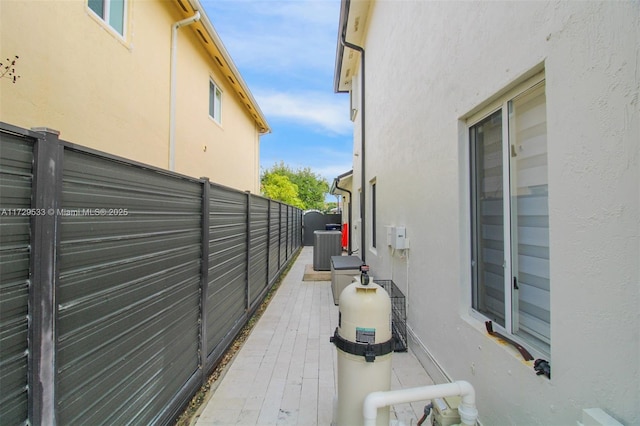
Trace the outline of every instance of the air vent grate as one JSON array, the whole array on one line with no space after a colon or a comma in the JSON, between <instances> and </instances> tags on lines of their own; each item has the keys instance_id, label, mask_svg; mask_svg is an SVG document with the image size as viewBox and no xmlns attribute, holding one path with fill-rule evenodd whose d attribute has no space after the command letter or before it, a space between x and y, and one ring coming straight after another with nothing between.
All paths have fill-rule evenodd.
<instances>
[{"instance_id":1,"label":"air vent grate","mask_svg":"<svg viewBox=\"0 0 640 426\"><path fill-rule=\"evenodd\" d=\"M183 10L183 11L188 13L189 11L182 2L181 0L177 0L178 3Z\"/></svg>"},{"instance_id":2,"label":"air vent grate","mask_svg":"<svg viewBox=\"0 0 640 426\"><path fill-rule=\"evenodd\" d=\"M197 32L205 44L209 44L208 40L207 39L203 33L202 33L200 29L196 29Z\"/></svg>"}]
</instances>

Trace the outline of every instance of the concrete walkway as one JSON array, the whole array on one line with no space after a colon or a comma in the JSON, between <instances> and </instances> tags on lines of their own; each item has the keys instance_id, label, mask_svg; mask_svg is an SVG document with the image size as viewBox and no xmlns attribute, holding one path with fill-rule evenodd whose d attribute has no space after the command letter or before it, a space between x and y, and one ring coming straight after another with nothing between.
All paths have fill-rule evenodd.
<instances>
[{"instance_id":1,"label":"concrete walkway","mask_svg":"<svg viewBox=\"0 0 640 426\"><path fill-rule=\"evenodd\" d=\"M333 399L336 392L336 348L329 340L337 326L338 307L333 304L330 281L303 281L305 265L313 263L313 247L305 247L281 284L265 312L238 353L197 419L197 426L218 425L331 425L333 411ZM393 354L392 388L397 389L434 384L410 351ZM424 402L392 406L391 419L401 420L406 425L415 425L423 412Z\"/></svg>"}]
</instances>

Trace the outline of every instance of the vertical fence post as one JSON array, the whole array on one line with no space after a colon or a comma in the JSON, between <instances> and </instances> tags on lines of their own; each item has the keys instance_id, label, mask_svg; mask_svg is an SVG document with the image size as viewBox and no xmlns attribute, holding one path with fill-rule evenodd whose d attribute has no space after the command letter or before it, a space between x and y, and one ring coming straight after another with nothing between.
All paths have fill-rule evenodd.
<instances>
[{"instance_id":1,"label":"vertical fence post","mask_svg":"<svg viewBox=\"0 0 640 426\"><path fill-rule=\"evenodd\" d=\"M251 235L250 231L251 225L251 193L248 191L246 191L246 210L247 208L246 217L246 267L245 306L248 311L250 308L251 301L250 294L250 253Z\"/></svg>"},{"instance_id":2,"label":"vertical fence post","mask_svg":"<svg viewBox=\"0 0 640 426\"><path fill-rule=\"evenodd\" d=\"M33 128L32 130L40 133L35 146L32 206L35 212L31 219L31 244L29 308L29 345L28 368L29 402L29 424L56 425L56 373L56 285L58 278L57 252L59 244L59 221L57 213L60 206L62 187L63 148L58 139L59 132L45 128Z\"/></svg>"},{"instance_id":3,"label":"vertical fence post","mask_svg":"<svg viewBox=\"0 0 640 426\"><path fill-rule=\"evenodd\" d=\"M302 210L298 210L298 247L301 247L302 245L303 237L302 228L302 224L303 214Z\"/></svg>"},{"instance_id":4,"label":"vertical fence post","mask_svg":"<svg viewBox=\"0 0 640 426\"><path fill-rule=\"evenodd\" d=\"M282 204L278 202L278 231L279 229L278 236L278 269L279 271L282 265L281 251L282 245Z\"/></svg>"},{"instance_id":5,"label":"vertical fence post","mask_svg":"<svg viewBox=\"0 0 640 426\"><path fill-rule=\"evenodd\" d=\"M297 209L296 212L296 218L297 216L296 225L297 225L296 230L296 236L297 234L296 243L296 248L299 248L301 245L302 234L301 231L301 210Z\"/></svg>"},{"instance_id":6,"label":"vertical fence post","mask_svg":"<svg viewBox=\"0 0 640 426\"><path fill-rule=\"evenodd\" d=\"M271 255L270 251L271 247L271 201L267 199L267 230L266 253L266 282L265 284L268 288L270 281L270 259Z\"/></svg>"},{"instance_id":7,"label":"vertical fence post","mask_svg":"<svg viewBox=\"0 0 640 426\"><path fill-rule=\"evenodd\" d=\"M290 232L291 224L290 226L291 214L291 208L288 206L286 206L286 228L287 232L286 241L286 257L288 261L290 257L290 249L291 237Z\"/></svg>"},{"instance_id":8,"label":"vertical fence post","mask_svg":"<svg viewBox=\"0 0 640 426\"><path fill-rule=\"evenodd\" d=\"M202 203L201 212L202 218L201 222L202 232L201 236L202 240L201 253L201 279L200 290L201 294L200 307L200 340L199 344L200 348L199 361L203 385L207 379L205 372L207 371L207 358L209 351L207 336L207 323L208 317L207 312L208 286L209 256L210 224L210 182L208 177L202 177Z\"/></svg>"}]
</instances>

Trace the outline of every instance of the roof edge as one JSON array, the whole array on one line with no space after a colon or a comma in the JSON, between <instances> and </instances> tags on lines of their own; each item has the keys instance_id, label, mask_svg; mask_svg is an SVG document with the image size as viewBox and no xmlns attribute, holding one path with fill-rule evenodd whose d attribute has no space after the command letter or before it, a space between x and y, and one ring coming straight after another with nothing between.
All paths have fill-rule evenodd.
<instances>
[{"instance_id":1,"label":"roof edge","mask_svg":"<svg viewBox=\"0 0 640 426\"><path fill-rule=\"evenodd\" d=\"M329 193L336 196L336 192L339 192L344 193L345 191L344 189L338 188L338 184L344 179L353 176L353 169L334 178L330 187Z\"/></svg>"},{"instance_id":2,"label":"roof edge","mask_svg":"<svg viewBox=\"0 0 640 426\"><path fill-rule=\"evenodd\" d=\"M340 81L344 52L344 46L341 41L342 35L346 30L348 19L350 3L348 0L341 0L340 14L338 28L338 32L335 64L334 73L334 93L348 93L344 90L340 90Z\"/></svg>"},{"instance_id":3,"label":"roof edge","mask_svg":"<svg viewBox=\"0 0 640 426\"><path fill-rule=\"evenodd\" d=\"M225 46L210 20L204 8L199 0L188 0L189 5L196 11L200 12L201 16L200 21L227 64L231 72L240 86L247 96L249 101L262 122L266 127L265 131L259 130L259 133L264 134L271 133L271 128L265 116L260 107L236 66ZM258 126L262 123L257 122Z\"/></svg>"}]
</instances>

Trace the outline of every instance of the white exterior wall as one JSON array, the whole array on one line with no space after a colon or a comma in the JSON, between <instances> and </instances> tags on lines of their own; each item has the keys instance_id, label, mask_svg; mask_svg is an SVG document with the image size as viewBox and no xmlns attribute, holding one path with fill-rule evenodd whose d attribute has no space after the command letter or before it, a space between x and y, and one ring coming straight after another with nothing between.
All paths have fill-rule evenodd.
<instances>
[{"instance_id":1,"label":"white exterior wall","mask_svg":"<svg viewBox=\"0 0 640 426\"><path fill-rule=\"evenodd\" d=\"M361 204L362 176L361 159L362 154L361 150L362 146L361 117L362 112L360 107L354 118L353 160L352 196L352 219L351 232L352 252L362 258L361 243L361 236L362 226L360 204ZM355 75L352 79L352 85L360 87L360 80L359 75Z\"/></svg>"},{"instance_id":2,"label":"white exterior wall","mask_svg":"<svg viewBox=\"0 0 640 426\"><path fill-rule=\"evenodd\" d=\"M371 7L364 46L366 55L366 181L377 179L377 249L365 251L374 278L393 279L407 297L409 330L412 347L436 381L467 380L475 386L481 423L488 425L509 424L576 425L583 408L600 407L625 424L640 424L640 185L639 162L640 132L639 83L640 69L640 6L639 2L408 2L376 1ZM551 276L551 380L535 375L531 362L525 363L517 351L487 336L482 320L471 316L469 165L467 133L464 117L527 73L545 68L546 79ZM405 257L387 247L385 225L405 225L411 248ZM358 189L360 185L360 156L354 156L354 224L358 225ZM359 153L360 117L355 119L355 153ZM359 229L353 233L354 247L359 246Z\"/></svg>"}]
</instances>

